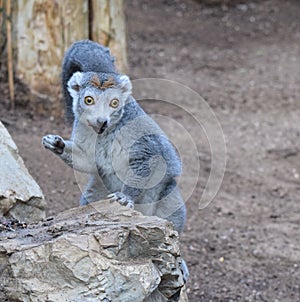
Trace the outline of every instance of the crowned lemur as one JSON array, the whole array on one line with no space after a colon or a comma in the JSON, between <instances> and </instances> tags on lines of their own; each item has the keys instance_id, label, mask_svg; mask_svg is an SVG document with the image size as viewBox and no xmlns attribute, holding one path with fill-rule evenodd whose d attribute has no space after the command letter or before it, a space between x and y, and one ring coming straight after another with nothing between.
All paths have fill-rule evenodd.
<instances>
[{"instance_id":1,"label":"crowned lemur","mask_svg":"<svg viewBox=\"0 0 300 302\"><path fill-rule=\"evenodd\" d=\"M66 53L62 64L62 84L67 114L73 122L73 129L71 139L67 141L57 135L44 135L42 142L45 148L50 149L72 168L89 174L89 181L79 203L83 205L106 198L108 193L109 198L127 206L132 207L146 215L155 215L170 220L177 231L181 232L184 227L186 216L186 210L185 205L176 182L176 178L181 172L181 162L174 148L158 125L145 113L131 95L132 86L128 76L119 74L115 69L114 60L108 49L94 42L86 40L74 43Z\"/></svg>"}]
</instances>

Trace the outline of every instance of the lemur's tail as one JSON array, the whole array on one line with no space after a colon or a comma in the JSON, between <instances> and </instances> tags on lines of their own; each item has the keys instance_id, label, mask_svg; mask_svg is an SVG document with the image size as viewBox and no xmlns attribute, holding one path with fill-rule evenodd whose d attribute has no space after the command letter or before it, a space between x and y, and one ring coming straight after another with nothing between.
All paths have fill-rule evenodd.
<instances>
[{"instance_id":1,"label":"lemur's tail","mask_svg":"<svg viewBox=\"0 0 300 302\"><path fill-rule=\"evenodd\" d=\"M81 40L83 41L78 41L72 44L65 54L63 61L62 68L62 78L61 76L62 84L63 96L65 100L66 112L66 116L68 120L72 122L74 118L72 110L72 99L67 89L67 83L71 76L77 71L86 72L92 71L96 72L109 73L115 73L116 71L114 62L115 62L114 56L111 56L109 49L95 42L88 40Z\"/></svg>"}]
</instances>

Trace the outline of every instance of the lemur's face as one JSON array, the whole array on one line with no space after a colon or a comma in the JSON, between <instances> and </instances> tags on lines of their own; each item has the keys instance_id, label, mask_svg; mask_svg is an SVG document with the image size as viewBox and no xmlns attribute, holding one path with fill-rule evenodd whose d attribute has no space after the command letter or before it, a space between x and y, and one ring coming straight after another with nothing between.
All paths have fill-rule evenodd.
<instances>
[{"instance_id":1,"label":"lemur's face","mask_svg":"<svg viewBox=\"0 0 300 302\"><path fill-rule=\"evenodd\" d=\"M128 77L124 75L120 76L114 75L100 74L92 72L82 73L77 71L71 78L68 83L68 89L73 99L73 111L76 119L85 124L93 128L97 133L101 134L108 128L118 122L122 116L125 103L131 93L132 86Z\"/></svg>"}]
</instances>

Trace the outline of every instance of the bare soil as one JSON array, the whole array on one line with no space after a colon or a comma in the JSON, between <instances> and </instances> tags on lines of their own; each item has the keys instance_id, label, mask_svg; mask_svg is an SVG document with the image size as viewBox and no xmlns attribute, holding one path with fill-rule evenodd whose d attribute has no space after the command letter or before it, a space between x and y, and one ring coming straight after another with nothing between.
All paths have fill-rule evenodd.
<instances>
[{"instance_id":1,"label":"bare soil","mask_svg":"<svg viewBox=\"0 0 300 302\"><path fill-rule=\"evenodd\" d=\"M181 248L190 270L190 278L187 285L190 301L268 301L293 302L300 301L300 181L300 104L300 2L296 0L236 1L170 1L133 0L126 2L126 12L128 27L128 52L130 67L128 74L134 79L151 77L169 79L188 86L203 96L214 111L222 126L227 144L227 166L221 189L212 203L202 211L198 209L199 200L210 171L210 156L207 141L196 142L204 148L199 151L200 169L199 184L187 202L188 214L186 229L181 237ZM17 112L11 115L6 109L8 102L8 89L2 74L1 90L2 96L0 118L4 121L17 144L28 168L43 190L48 202L48 216L77 205L80 194L73 171L40 146L41 137L48 133L56 133L68 138L71 130L62 120L47 116L36 116L26 106L26 93L20 84L17 91ZM184 112L155 102L141 102L148 113L164 114L186 126L190 135L197 141L200 137L197 129L192 126L191 116ZM186 169L192 171L195 164L192 157L183 163ZM174 132L172 126L165 125L166 131L172 135L183 135Z\"/></svg>"}]
</instances>

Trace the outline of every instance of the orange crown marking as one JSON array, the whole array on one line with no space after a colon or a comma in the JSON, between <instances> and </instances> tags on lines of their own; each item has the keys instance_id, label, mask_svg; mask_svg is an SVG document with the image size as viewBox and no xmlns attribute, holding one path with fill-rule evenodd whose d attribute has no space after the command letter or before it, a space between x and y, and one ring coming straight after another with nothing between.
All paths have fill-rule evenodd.
<instances>
[{"instance_id":1,"label":"orange crown marking","mask_svg":"<svg viewBox=\"0 0 300 302\"><path fill-rule=\"evenodd\" d=\"M109 76L107 80L103 81L102 85L101 82L97 75L98 74L94 74L90 81L91 84L102 90L104 90L108 88L113 87L115 86L115 82L113 78L113 77Z\"/></svg>"},{"instance_id":2,"label":"orange crown marking","mask_svg":"<svg viewBox=\"0 0 300 302\"><path fill-rule=\"evenodd\" d=\"M96 74L94 74L90 81L90 82L92 85L97 87L101 89L101 84L100 80Z\"/></svg>"},{"instance_id":3,"label":"orange crown marking","mask_svg":"<svg viewBox=\"0 0 300 302\"><path fill-rule=\"evenodd\" d=\"M103 82L102 87L99 89L104 89L108 88L113 87L115 86L115 82L113 78L114 77L109 76L107 80Z\"/></svg>"}]
</instances>

